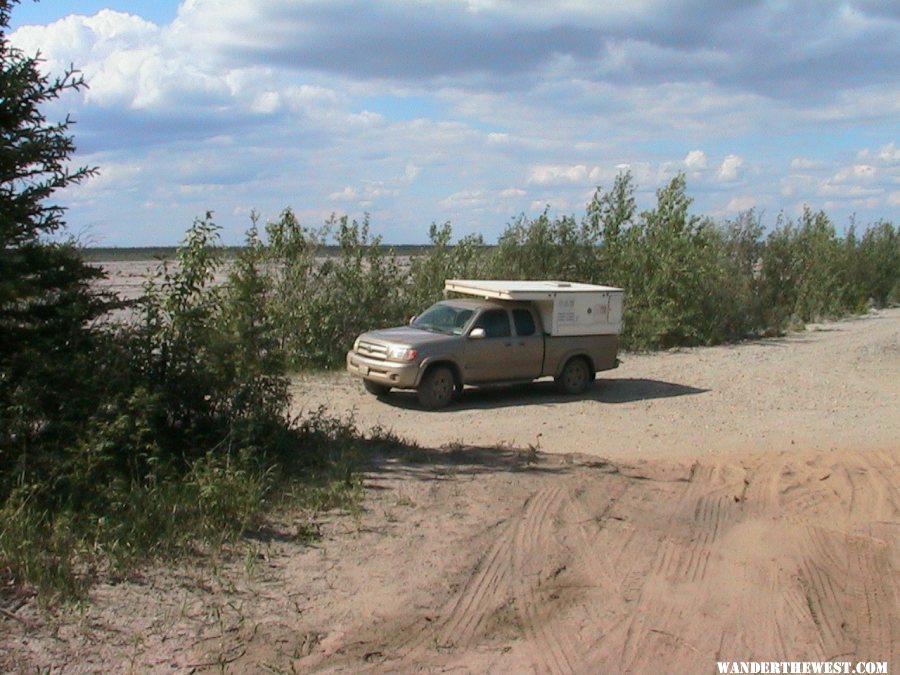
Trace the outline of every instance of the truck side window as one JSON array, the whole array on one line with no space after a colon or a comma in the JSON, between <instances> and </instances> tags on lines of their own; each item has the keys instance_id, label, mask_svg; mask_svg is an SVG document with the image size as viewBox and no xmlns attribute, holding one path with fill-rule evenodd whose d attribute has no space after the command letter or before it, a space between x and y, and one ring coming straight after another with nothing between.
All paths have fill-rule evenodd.
<instances>
[{"instance_id":1,"label":"truck side window","mask_svg":"<svg viewBox=\"0 0 900 675\"><path fill-rule=\"evenodd\" d=\"M511 335L509 319L506 311L501 309L494 309L483 312L476 321L473 328L479 327L484 329L487 338L507 337Z\"/></svg>"},{"instance_id":2,"label":"truck side window","mask_svg":"<svg viewBox=\"0 0 900 675\"><path fill-rule=\"evenodd\" d=\"M526 309L513 309L513 317L517 335L520 336L528 336L533 335L536 331L536 329L533 317L530 311Z\"/></svg>"}]
</instances>

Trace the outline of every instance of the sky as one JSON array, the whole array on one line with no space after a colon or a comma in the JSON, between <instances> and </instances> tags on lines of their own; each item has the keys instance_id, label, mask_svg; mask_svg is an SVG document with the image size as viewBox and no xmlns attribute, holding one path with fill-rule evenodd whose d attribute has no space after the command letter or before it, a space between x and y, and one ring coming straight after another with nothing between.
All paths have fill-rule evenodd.
<instances>
[{"instance_id":1,"label":"sky","mask_svg":"<svg viewBox=\"0 0 900 675\"><path fill-rule=\"evenodd\" d=\"M303 225L319 228L329 216L370 217L371 231L388 243L425 243L430 223L451 222L455 238L479 232L491 243L518 215L582 215L597 186L608 190L617 174L628 169L637 183L639 208L652 208L657 190L683 171L694 212L725 222L752 208L770 228L781 217L795 220L806 207L827 212L839 231L885 220L900 224L900 3L895 0L628 0L253 0L23 0L13 11L8 40L30 55L40 51L46 73L57 74L73 63L90 86L44 108L49 120L74 119L75 166L97 166L98 176L55 195L55 202L66 206L70 232L91 246L175 245L195 219L212 210L226 244L240 244L255 212L264 224L291 207Z\"/></svg>"}]
</instances>

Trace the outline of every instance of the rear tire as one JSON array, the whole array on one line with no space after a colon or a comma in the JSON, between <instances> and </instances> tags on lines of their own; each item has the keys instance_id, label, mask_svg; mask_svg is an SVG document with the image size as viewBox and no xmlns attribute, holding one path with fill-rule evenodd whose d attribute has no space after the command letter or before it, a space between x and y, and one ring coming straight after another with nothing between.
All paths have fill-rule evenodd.
<instances>
[{"instance_id":1,"label":"rear tire","mask_svg":"<svg viewBox=\"0 0 900 675\"><path fill-rule=\"evenodd\" d=\"M452 400L457 390L457 384L453 373L448 367L438 366L427 371L423 377L417 390L417 396L420 403L426 409L434 410L446 407Z\"/></svg>"},{"instance_id":2,"label":"rear tire","mask_svg":"<svg viewBox=\"0 0 900 675\"><path fill-rule=\"evenodd\" d=\"M571 395L579 394L586 390L593 379L588 362L583 357L574 357L567 362L559 375L555 379L557 386L563 393Z\"/></svg>"},{"instance_id":3,"label":"rear tire","mask_svg":"<svg viewBox=\"0 0 900 675\"><path fill-rule=\"evenodd\" d=\"M384 385L365 379L363 381L365 390L371 394L375 395L377 398L388 394L391 388L390 386Z\"/></svg>"}]
</instances>

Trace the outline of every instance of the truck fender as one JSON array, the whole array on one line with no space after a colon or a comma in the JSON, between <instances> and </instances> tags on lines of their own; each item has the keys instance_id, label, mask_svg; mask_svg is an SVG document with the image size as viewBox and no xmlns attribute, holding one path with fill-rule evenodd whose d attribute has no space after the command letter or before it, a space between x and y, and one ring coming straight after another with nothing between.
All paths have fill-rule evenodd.
<instances>
[{"instance_id":1,"label":"truck fender","mask_svg":"<svg viewBox=\"0 0 900 675\"><path fill-rule=\"evenodd\" d=\"M572 350L559 359L554 373L554 377L559 377L566 364L573 358L578 357L582 358L587 362L592 373L596 373L596 368L594 362L588 354L582 350Z\"/></svg>"},{"instance_id":2,"label":"truck fender","mask_svg":"<svg viewBox=\"0 0 900 675\"><path fill-rule=\"evenodd\" d=\"M437 365L441 365L449 367L452 371L458 385L462 386L463 381L462 376L462 371L458 363L453 359L446 356L427 357L420 363L414 387L418 387L426 371L432 366Z\"/></svg>"}]
</instances>

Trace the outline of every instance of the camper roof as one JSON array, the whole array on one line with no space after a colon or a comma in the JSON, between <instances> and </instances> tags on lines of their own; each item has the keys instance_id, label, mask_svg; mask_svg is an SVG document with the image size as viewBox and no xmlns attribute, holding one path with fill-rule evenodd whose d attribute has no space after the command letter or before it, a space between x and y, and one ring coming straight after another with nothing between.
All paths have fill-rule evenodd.
<instances>
[{"instance_id":1,"label":"camper roof","mask_svg":"<svg viewBox=\"0 0 900 675\"><path fill-rule=\"evenodd\" d=\"M621 292L622 288L574 282L551 280L477 280L451 279L445 281L445 290L478 297L511 300L544 300L554 298L561 294L576 293Z\"/></svg>"}]
</instances>

